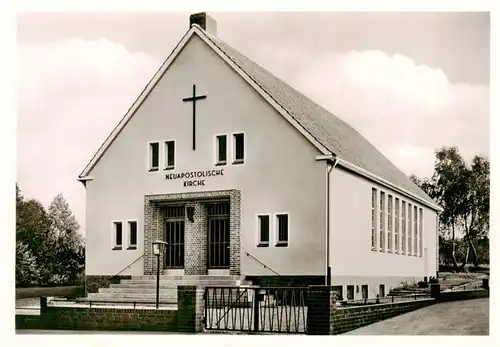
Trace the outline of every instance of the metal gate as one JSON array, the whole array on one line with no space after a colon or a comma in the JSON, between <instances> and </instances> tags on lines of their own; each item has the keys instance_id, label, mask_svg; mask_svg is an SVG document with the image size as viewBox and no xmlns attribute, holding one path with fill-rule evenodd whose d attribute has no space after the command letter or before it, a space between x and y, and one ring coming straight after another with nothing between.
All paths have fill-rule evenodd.
<instances>
[{"instance_id":1,"label":"metal gate","mask_svg":"<svg viewBox=\"0 0 500 347\"><path fill-rule=\"evenodd\" d=\"M207 267L210 269L228 269L230 266L230 204L225 202L223 203L219 203L207 205L208 228Z\"/></svg>"},{"instance_id":2,"label":"metal gate","mask_svg":"<svg viewBox=\"0 0 500 347\"><path fill-rule=\"evenodd\" d=\"M269 288L251 287L205 287L204 299L205 305L205 315L204 322L206 330L233 331L240 331L256 333L274 333L307 334L307 287L288 287L284 288L278 287Z\"/></svg>"},{"instance_id":3,"label":"metal gate","mask_svg":"<svg viewBox=\"0 0 500 347\"><path fill-rule=\"evenodd\" d=\"M166 243L164 258L164 269L180 269L184 268L184 232L185 228L184 213L184 206L174 206L172 207L167 207L165 217L165 228L164 239Z\"/></svg>"}]
</instances>

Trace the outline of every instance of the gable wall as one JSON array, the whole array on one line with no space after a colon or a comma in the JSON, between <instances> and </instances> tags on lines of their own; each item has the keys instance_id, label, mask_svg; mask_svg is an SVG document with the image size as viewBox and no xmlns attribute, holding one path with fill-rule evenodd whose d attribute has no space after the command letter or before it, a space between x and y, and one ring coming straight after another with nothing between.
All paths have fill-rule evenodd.
<instances>
[{"instance_id":1,"label":"gable wall","mask_svg":"<svg viewBox=\"0 0 500 347\"><path fill-rule=\"evenodd\" d=\"M143 253L145 247L151 247L143 244L144 208L144 195L236 189L241 191L241 274L246 275L268 275L273 274L245 255L247 251L282 274L320 275L324 273L325 187L325 163L315 161L315 156L321 154L219 57L195 35L184 49L145 102L90 173L94 180L87 182L87 247L86 270L88 275L115 274ZM176 172L214 169L215 134L245 131L245 164L224 166L224 176L206 178L206 187L183 187L182 180L165 180L165 171L149 173L147 169L148 141L176 140ZM275 248L271 232L271 248L256 248L257 213L290 212L290 239L288 248ZM138 251L111 251L111 221L138 219ZM183 103L182 99L191 95L193 83L197 88L197 94L207 94L207 99L197 102L196 133L196 151L192 151L192 103ZM142 262L138 262L129 273L142 274Z\"/></svg>"}]
</instances>

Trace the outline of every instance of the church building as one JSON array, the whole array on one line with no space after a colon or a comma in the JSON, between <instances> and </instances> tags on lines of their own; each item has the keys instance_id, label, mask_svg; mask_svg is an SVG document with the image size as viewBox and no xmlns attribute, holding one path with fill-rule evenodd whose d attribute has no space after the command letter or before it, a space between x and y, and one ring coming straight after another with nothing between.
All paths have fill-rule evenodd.
<instances>
[{"instance_id":1,"label":"church building","mask_svg":"<svg viewBox=\"0 0 500 347\"><path fill-rule=\"evenodd\" d=\"M247 279L255 284L331 284L347 299L382 296L405 281L420 281L429 276L436 276L438 255L437 234L437 214L440 207L355 129L218 38L215 21L204 13L191 15L188 30L119 123L97 151L78 178L86 188L86 281L103 283L114 275L143 276L156 275L156 258L153 254L152 242L159 239L167 243L159 259L163 276L212 276Z\"/></svg>"}]
</instances>

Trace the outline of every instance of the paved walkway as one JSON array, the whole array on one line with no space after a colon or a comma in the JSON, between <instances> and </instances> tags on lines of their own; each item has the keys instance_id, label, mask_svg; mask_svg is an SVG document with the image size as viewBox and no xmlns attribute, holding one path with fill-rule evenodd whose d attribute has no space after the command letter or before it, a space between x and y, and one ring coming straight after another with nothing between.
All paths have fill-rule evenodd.
<instances>
[{"instance_id":1,"label":"paved walkway","mask_svg":"<svg viewBox=\"0 0 500 347\"><path fill-rule=\"evenodd\" d=\"M437 304L411 312L360 328L346 333L345 335L489 335L489 299L475 299L444 303Z\"/></svg>"}]
</instances>

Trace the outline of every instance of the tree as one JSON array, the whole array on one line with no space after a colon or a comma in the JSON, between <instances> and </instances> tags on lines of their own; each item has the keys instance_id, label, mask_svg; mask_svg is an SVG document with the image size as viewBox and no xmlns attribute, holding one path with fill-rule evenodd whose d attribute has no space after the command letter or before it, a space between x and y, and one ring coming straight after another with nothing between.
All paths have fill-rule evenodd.
<instances>
[{"instance_id":1,"label":"tree","mask_svg":"<svg viewBox=\"0 0 500 347\"><path fill-rule=\"evenodd\" d=\"M433 175L429 178L422 180L412 174L411 179L418 185L432 198L436 200L443 209L439 216L439 220L444 236L451 237L451 259L455 271L459 269L457 258L458 246L464 246L465 250L462 264L460 268L465 268L471 250L476 267L479 263L479 255L477 249L477 241L486 235L489 228L489 162L486 158L475 156L470 167L462 158L457 147L437 149ZM457 242L457 232L463 232L465 242ZM447 249L446 245L443 250Z\"/></svg>"},{"instance_id":2,"label":"tree","mask_svg":"<svg viewBox=\"0 0 500 347\"><path fill-rule=\"evenodd\" d=\"M83 241L78 231L79 226L67 203L61 194L57 195L51 203L47 212L42 204L38 201L33 199L27 200L23 197L19 188L16 183L16 285L65 285L77 283L82 276L85 262Z\"/></svg>"}]
</instances>

